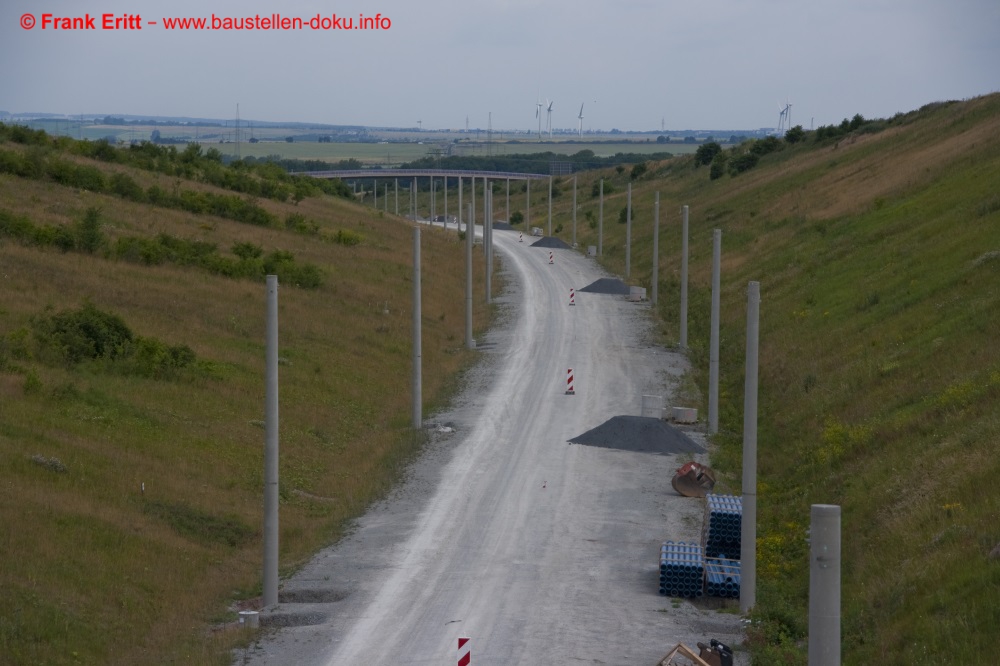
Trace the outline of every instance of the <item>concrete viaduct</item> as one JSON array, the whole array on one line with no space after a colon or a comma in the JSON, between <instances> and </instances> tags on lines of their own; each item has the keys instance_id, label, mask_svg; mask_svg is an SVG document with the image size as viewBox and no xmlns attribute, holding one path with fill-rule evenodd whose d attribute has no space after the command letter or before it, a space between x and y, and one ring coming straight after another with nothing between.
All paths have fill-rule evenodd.
<instances>
[{"instance_id":1,"label":"concrete viaduct","mask_svg":"<svg viewBox=\"0 0 1000 666\"><path fill-rule=\"evenodd\" d=\"M475 212L475 179L482 179L485 187L489 187L490 181L506 181L506 210L509 218L510 204L510 181L527 181L526 194L526 229L530 230L530 201L532 180L548 180L549 200L547 234L551 236L552 222L552 175L497 171L430 169L358 169L356 170L336 170L301 172L296 172L296 175L306 175L314 178L352 180L370 179L375 180L394 179L395 207L395 214L399 216L399 179L411 180L412 185L410 191L410 215L417 220L415 192L418 178L430 178L431 199L429 219L433 221L436 217L436 189L438 181L443 183L445 221L448 214L448 180L455 177L458 182L459 206L462 200L462 180L466 179L472 182L472 205ZM383 192L384 210L388 213L388 182ZM378 207L378 190L374 188L375 206ZM459 210L458 220L462 220L462 211Z\"/></svg>"}]
</instances>

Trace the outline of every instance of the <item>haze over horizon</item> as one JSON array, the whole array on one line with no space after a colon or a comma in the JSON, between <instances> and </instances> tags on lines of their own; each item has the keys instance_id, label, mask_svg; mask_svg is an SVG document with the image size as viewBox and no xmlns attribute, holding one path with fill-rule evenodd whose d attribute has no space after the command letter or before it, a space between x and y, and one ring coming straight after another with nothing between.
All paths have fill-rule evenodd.
<instances>
[{"instance_id":1,"label":"haze over horizon","mask_svg":"<svg viewBox=\"0 0 1000 666\"><path fill-rule=\"evenodd\" d=\"M343 5L310 0L215 2L209 10L197 1L51 0L43 5L31 0L13 0L0 13L0 55L8 65L0 92L0 109L13 113L34 112L234 118L237 103L242 117L264 121L400 127L459 129L486 127L491 113L493 129L538 130L537 101L553 100L552 128L577 130L580 105L584 104L583 130L746 129L777 126L780 103L790 102L792 124L820 126L853 116L886 117L936 101L968 98L1000 90L995 66L1000 60L1000 4L992 0L852 0L799 3L789 0L723 0L687 5L638 0L621 2L550 0L541 5L523 0L489 0L472 5L451 0L422 4L396 0L365 0ZM380 17L378 30L260 29L261 19L329 17ZM253 30L166 29L165 17L259 17ZM96 18L96 29L55 30L52 16L43 28L43 15ZM135 28L100 29L103 14L130 19ZM33 16L32 29L21 27L26 14Z\"/></svg>"}]
</instances>

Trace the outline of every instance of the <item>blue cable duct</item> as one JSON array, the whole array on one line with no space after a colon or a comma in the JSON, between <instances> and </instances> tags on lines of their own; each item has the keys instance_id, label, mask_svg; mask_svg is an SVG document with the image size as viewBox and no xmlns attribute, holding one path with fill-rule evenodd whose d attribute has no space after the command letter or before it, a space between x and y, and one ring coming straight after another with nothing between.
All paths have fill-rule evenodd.
<instances>
[{"instance_id":1,"label":"blue cable duct","mask_svg":"<svg viewBox=\"0 0 1000 666\"><path fill-rule=\"evenodd\" d=\"M665 596L695 598L703 595L703 585L705 568L702 547L693 543L667 541L662 544L660 552L659 567L660 594Z\"/></svg>"}]
</instances>

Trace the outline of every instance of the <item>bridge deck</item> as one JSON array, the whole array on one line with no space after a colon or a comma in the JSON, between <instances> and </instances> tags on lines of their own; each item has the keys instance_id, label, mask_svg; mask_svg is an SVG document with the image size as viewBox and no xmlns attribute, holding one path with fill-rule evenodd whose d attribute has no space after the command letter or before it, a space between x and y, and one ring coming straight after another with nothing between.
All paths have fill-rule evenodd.
<instances>
[{"instance_id":1,"label":"bridge deck","mask_svg":"<svg viewBox=\"0 0 1000 666\"><path fill-rule=\"evenodd\" d=\"M306 175L317 178L385 178L444 177L485 178L493 180L530 180L547 179L552 177L546 174L536 174L515 172L468 170L424 169L358 169L356 170L339 170L300 172L292 172L298 175Z\"/></svg>"}]
</instances>

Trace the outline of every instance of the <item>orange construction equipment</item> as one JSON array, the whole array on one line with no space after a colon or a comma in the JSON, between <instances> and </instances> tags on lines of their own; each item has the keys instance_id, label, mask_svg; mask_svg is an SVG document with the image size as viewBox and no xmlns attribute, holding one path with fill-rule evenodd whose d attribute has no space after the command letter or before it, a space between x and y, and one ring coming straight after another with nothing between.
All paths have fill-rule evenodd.
<instances>
[{"instance_id":1,"label":"orange construction equipment","mask_svg":"<svg viewBox=\"0 0 1000 666\"><path fill-rule=\"evenodd\" d=\"M673 488L681 495L688 497L703 497L713 489L716 481L714 471L708 467L692 461L685 464L677 470L671 482Z\"/></svg>"}]
</instances>

